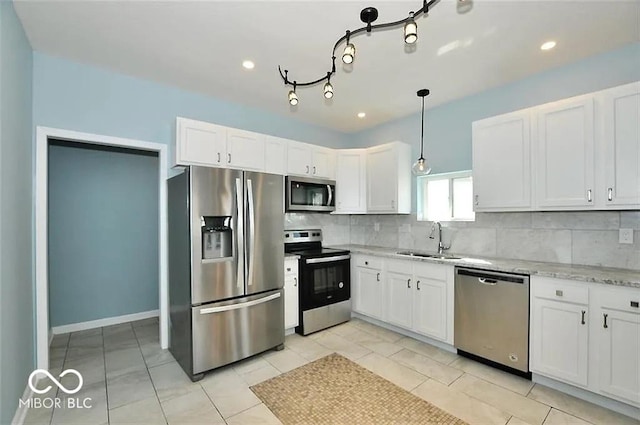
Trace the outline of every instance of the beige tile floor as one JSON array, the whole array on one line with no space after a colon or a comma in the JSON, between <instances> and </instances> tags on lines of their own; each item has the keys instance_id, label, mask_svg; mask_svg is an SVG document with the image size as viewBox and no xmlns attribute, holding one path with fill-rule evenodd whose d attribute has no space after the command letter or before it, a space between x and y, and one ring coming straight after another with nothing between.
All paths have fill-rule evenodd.
<instances>
[{"instance_id":1,"label":"beige tile floor","mask_svg":"<svg viewBox=\"0 0 640 425\"><path fill-rule=\"evenodd\" d=\"M210 373L199 383L191 383L169 352L159 349L157 318L132 323L55 336L51 348L51 372L55 377L62 369L75 368L84 375L84 387L75 397L92 397L92 408L81 410L59 409L31 409L27 417L27 424L170 424L276 424L281 423L252 392L250 386L296 368L333 352L337 352L388 380L472 424L547 425L570 424L640 424L640 422L531 382L357 319L330 329L305 337L291 335L286 338L285 350L271 351Z\"/></svg>"}]
</instances>

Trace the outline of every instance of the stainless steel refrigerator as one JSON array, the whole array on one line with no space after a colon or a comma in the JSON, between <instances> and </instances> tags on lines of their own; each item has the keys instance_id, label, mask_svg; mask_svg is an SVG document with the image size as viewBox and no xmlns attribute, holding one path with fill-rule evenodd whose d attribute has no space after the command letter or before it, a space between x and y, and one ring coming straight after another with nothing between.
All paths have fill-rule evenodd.
<instances>
[{"instance_id":1,"label":"stainless steel refrigerator","mask_svg":"<svg viewBox=\"0 0 640 425\"><path fill-rule=\"evenodd\" d=\"M284 189L283 177L269 174L193 166L168 180L169 265L171 337L170 351L191 379L195 381L202 378L204 372L248 357L272 348L282 348L284 341L283 263L284 249L283 237Z\"/></svg>"}]
</instances>

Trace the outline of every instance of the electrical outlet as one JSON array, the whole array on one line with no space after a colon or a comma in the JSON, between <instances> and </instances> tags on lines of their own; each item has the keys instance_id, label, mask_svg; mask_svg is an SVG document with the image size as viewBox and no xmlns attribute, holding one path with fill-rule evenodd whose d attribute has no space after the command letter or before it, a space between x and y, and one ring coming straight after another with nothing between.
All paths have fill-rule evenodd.
<instances>
[{"instance_id":1,"label":"electrical outlet","mask_svg":"<svg viewBox=\"0 0 640 425\"><path fill-rule=\"evenodd\" d=\"M374 231L379 232L380 230L380 223L376 222L375 224L374 222Z\"/></svg>"},{"instance_id":2,"label":"electrical outlet","mask_svg":"<svg viewBox=\"0 0 640 425\"><path fill-rule=\"evenodd\" d=\"M622 244L633 244L633 229L625 228L620 228L619 231L619 243Z\"/></svg>"}]
</instances>

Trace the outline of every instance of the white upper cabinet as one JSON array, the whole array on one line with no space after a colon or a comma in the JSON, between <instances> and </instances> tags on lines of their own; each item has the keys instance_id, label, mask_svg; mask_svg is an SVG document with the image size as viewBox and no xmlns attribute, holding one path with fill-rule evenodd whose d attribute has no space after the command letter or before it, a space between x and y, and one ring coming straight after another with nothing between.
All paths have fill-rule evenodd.
<instances>
[{"instance_id":1,"label":"white upper cabinet","mask_svg":"<svg viewBox=\"0 0 640 425\"><path fill-rule=\"evenodd\" d=\"M366 157L367 174L366 178L367 182L367 212L379 213L408 214L411 208L411 150L409 145L398 142L394 142L367 149L367 159Z\"/></svg>"},{"instance_id":2,"label":"white upper cabinet","mask_svg":"<svg viewBox=\"0 0 640 425\"><path fill-rule=\"evenodd\" d=\"M338 150L336 157L336 209L335 213L350 214L366 213L366 149L350 149L348 150Z\"/></svg>"},{"instance_id":3,"label":"white upper cabinet","mask_svg":"<svg viewBox=\"0 0 640 425\"><path fill-rule=\"evenodd\" d=\"M472 128L472 142L474 207L474 211L509 211L526 210L531 208L530 115L532 111L528 109L474 122Z\"/></svg>"},{"instance_id":4,"label":"white upper cabinet","mask_svg":"<svg viewBox=\"0 0 640 425\"><path fill-rule=\"evenodd\" d=\"M335 155L332 149L320 147L305 143L289 141L287 153L287 174L331 179L335 179Z\"/></svg>"},{"instance_id":5,"label":"white upper cabinet","mask_svg":"<svg viewBox=\"0 0 640 425\"><path fill-rule=\"evenodd\" d=\"M559 207L588 207L592 209L596 195L595 188L594 157L594 101L592 95L586 95L552 103L536 108L536 131L535 170L537 194L536 203L538 209L544 210Z\"/></svg>"},{"instance_id":6,"label":"white upper cabinet","mask_svg":"<svg viewBox=\"0 0 640 425\"><path fill-rule=\"evenodd\" d=\"M265 163L264 172L269 173L282 175L286 175L287 140L272 136L266 136L265 141Z\"/></svg>"},{"instance_id":7,"label":"white upper cabinet","mask_svg":"<svg viewBox=\"0 0 640 425\"><path fill-rule=\"evenodd\" d=\"M193 165L216 166L224 166L227 158L226 145L226 137L227 128L222 126L194 120L178 117L176 123L176 143L174 151L174 165Z\"/></svg>"},{"instance_id":8,"label":"white upper cabinet","mask_svg":"<svg viewBox=\"0 0 640 425\"><path fill-rule=\"evenodd\" d=\"M604 185L599 188L598 199L604 199L604 203L608 207L640 208L640 81L600 92L598 96L602 110L603 121L602 125L603 131L601 142L604 153L599 169L603 173Z\"/></svg>"},{"instance_id":9,"label":"white upper cabinet","mask_svg":"<svg viewBox=\"0 0 640 425\"><path fill-rule=\"evenodd\" d=\"M227 142L226 156L227 166L235 168L239 168L244 170L263 171L265 168L265 136L261 134L247 131L229 128L227 131Z\"/></svg>"}]
</instances>

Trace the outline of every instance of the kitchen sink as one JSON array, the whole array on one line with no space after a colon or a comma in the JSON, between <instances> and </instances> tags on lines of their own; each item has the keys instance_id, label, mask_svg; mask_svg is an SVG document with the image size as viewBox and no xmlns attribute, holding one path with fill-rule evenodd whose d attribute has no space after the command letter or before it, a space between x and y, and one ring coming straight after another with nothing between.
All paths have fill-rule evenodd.
<instances>
[{"instance_id":1,"label":"kitchen sink","mask_svg":"<svg viewBox=\"0 0 640 425\"><path fill-rule=\"evenodd\" d=\"M401 255L417 257L426 258L430 258L444 260L456 260L461 259L461 257L451 256L452 255L435 254L423 253L411 251L399 251L395 254Z\"/></svg>"}]
</instances>

